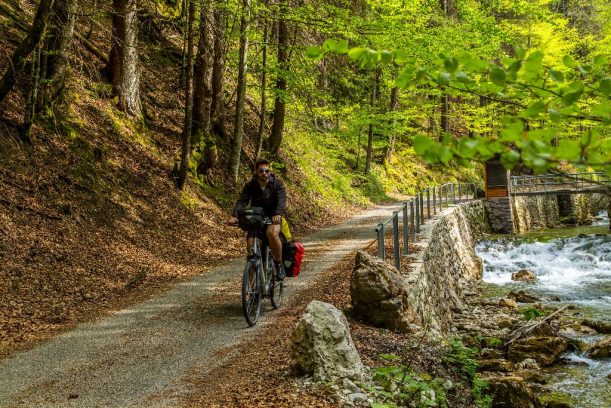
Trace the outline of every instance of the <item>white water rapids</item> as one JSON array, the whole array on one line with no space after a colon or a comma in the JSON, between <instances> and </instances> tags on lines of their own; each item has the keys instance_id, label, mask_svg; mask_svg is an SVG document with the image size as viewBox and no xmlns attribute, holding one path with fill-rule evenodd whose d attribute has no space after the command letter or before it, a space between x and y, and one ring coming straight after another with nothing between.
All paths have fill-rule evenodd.
<instances>
[{"instance_id":1,"label":"white water rapids","mask_svg":"<svg viewBox=\"0 0 611 408\"><path fill-rule=\"evenodd\" d=\"M476 249L484 264L484 281L499 286L507 291L521 289L540 297L545 302L554 302L557 306L569 303L579 306L576 315L611 322L611 236L608 232L609 219L605 211L595 218L589 235L582 235L565 238L541 239L525 236L516 236L484 241L477 244ZM552 369L550 385L557 390L570 392L575 399L574 407L605 408L611 407L611 388L607 377L611 372L611 359L593 360L581 354L573 352L564 356L569 365ZM521 269L527 269L535 273L537 281L533 283L515 282L511 280L511 274ZM600 340L600 335L593 338L581 338L590 343Z\"/></svg>"}]
</instances>

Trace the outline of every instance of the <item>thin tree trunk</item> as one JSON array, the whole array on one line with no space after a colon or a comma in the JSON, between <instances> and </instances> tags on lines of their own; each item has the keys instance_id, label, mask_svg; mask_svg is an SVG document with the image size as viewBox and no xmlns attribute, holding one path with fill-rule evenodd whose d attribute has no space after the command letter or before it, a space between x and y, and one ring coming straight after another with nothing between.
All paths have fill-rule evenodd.
<instances>
[{"instance_id":1,"label":"thin tree trunk","mask_svg":"<svg viewBox=\"0 0 611 408\"><path fill-rule=\"evenodd\" d=\"M397 111L398 105L398 94L399 90L398 87L394 87L391 89L390 106L390 111L393 116L392 120L390 133L389 138L389 144L388 148L386 152L386 160L389 161L394 151L394 147L396 139L396 120L394 117L395 112Z\"/></svg>"},{"instance_id":2,"label":"thin tree trunk","mask_svg":"<svg viewBox=\"0 0 611 408\"><path fill-rule=\"evenodd\" d=\"M24 124L21 133L21 139L29 143L31 142L31 128L33 124L36 111L36 102L38 98L39 85L40 81L40 72L42 47L40 44L35 51L32 60L30 74L30 81L28 93L26 101L26 106L24 116Z\"/></svg>"},{"instance_id":3,"label":"thin tree trunk","mask_svg":"<svg viewBox=\"0 0 611 408\"><path fill-rule=\"evenodd\" d=\"M288 45L289 37L288 27L285 18L285 13L287 12L288 0L283 0L280 6L280 18L278 22L278 52L277 63L278 67L277 71L276 92L274 111L274 118L269 141L271 154L277 155L282 142L285 118L286 114L287 82L286 78L289 67Z\"/></svg>"},{"instance_id":4,"label":"thin tree trunk","mask_svg":"<svg viewBox=\"0 0 611 408\"><path fill-rule=\"evenodd\" d=\"M370 174L373 152L373 134L374 128L371 116L368 131L368 140L365 170L366 175ZM379 82L380 70L378 69L375 73L374 77L370 103L371 109L371 115L374 116L375 106L376 102L378 98L379 86Z\"/></svg>"},{"instance_id":5,"label":"thin tree trunk","mask_svg":"<svg viewBox=\"0 0 611 408\"><path fill-rule=\"evenodd\" d=\"M204 0L201 5L200 18L200 33L198 47L198 52L195 64L193 106L194 106L193 117L192 140L193 147L197 146L202 140L207 138L210 130L211 85L212 57L213 54L212 17L212 10L210 6L210 0Z\"/></svg>"},{"instance_id":6,"label":"thin tree trunk","mask_svg":"<svg viewBox=\"0 0 611 408\"><path fill-rule=\"evenodd\" d=\"M449 97L446 93L441 96L441 110L440 123L441 131L444 132L448 132L450 131L449 122Z\"/></svg>"},{"instance_id":7,"label":"thin tree trunk","mask_svg":"<svg viewBox=\"0 0 611 408\"><path fill-rule=\"evenodd\" d=\"M24 40L18 45L13 54L6 70L0 82L0 102L2 102L15 85L17 74L23 72L26 64L26 59L39 43L46 28L48 22L53 0L41 0L36 12L31 29Z\"/></svg>"},{"instance_id":8,"label":"thin tree trunk","mask_svg":"<svg viewBox=\"0 0 611 408\"><path fill-rule=\"evenodd\" d=\"M185 94L185 108L184 123L182 135L182 143L181 160L177 185L180 190L182 190L186 181L190 161L191 147L193 104L192 96L193 84L193 57L194 53L193 28L195 16L195 0L189 0L188 16L187 55L185 79L186 79Z\"/></svg>"},{"instance_id":9,"label":"thin tree trunk","mask_svg":"<svg viewBox=\"0 0 611 408\"><path fill-rule=\"evenodd\" d=\"M238 75L236 102L235 120L234 125L234 136L232 146L232 152L230 162L230 167L232 178L237 184L238 178L241 152L242 146L244 118L244 108L246 85L247 62L248 44L248 35L250 19L250 10L251 0L243 0L242 7L242 12L240 26L240 45L239 52Z\"/></svg>"},{"instance_id":10,"label":"thin tree trunk","mask_svg":"<svg viewBox=\"0 0 611 408\"><path fill-rule=\"evenodd\" d=\"M107 70L112 82L114 95L118 97L118 108L132 117L140 117L142 112L139 85L138 48L138 31L137 0L113 0L113 11L112 46Z\"/></svg>"},{"instance_id":11,"label":"thin tree trunk","mask_svg":"<svg viewBox=\"0 0 611 408\"><path fill-rule=\"evenodd\" d=\"M210 113L212 125L215 130L221 137L226 138L223 88L225 68L225 18L223 10L216 6L214 10L214 55L212 73L212 78L211 113Z\"/></svg>"},{"instance_id":12,"label":"thin tree trunk","mask_svg":"<svg viewBox=\"0 0 611 408\"><path fill-rule=\"evenodd\" d=\"M64 89L72 46L74 37L74 28L76 17L77 0L55 0L51 17L49 44L45 54L46 61L42 73L45 78L45 83L41 98L41 105L46 106L51 104L60 97Z\"/></svg>"},{"instance_id":13,"label":"thin tree trunk","mask_svg":"<svg viewBox=\"0 0 611 408\"><path fill-rule=\"evenodd\" d=\"M268 22L264 20L263 46L262 55L261 89L260 121L258 131L257 146L255 154L255 159L258 159L261 153L263 142L265 126L266 108L266 85L267 63L267 51L268 29Z\"/></svg>"}]
</instances>

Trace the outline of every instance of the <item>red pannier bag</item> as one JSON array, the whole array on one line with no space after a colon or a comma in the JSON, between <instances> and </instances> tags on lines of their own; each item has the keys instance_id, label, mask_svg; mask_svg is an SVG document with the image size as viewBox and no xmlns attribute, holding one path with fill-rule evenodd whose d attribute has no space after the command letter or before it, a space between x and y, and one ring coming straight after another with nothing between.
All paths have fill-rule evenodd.
<instances>
[{"instance_id":1,"label":"red pannier bag","mask_svg":"<svg viewBox=\"0 0 611 408\"><path fill-rule=\"evenodd\" d=\"M292 241L283 241L283 261L287 278L288 277L296 277L299 275L304 253L305 251L302 243L293 239Z\"/></svg>"},{"instance_id":2,"label":"red pannier bag","mask_svg":"<svg viewBox=\"0 0 611 408\"><path fill-rule=\"evenodd\" d=\"M293 266L293 277L297 277L299 275L302 262L305 251L304 247L302 243L298 241L293 241L294 244L296 248L294 265Z\"/></svg>"}]
</instances>

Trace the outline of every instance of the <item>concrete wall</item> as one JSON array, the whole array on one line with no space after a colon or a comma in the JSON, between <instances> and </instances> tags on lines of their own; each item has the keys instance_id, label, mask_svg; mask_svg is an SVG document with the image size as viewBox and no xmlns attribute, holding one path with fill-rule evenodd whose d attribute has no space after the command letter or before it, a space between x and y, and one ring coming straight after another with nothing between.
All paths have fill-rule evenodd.
<instances>
[{"instance_id":1,"label":"concrete wall","mask_svg":"<svg viewBox=\"0 0 611 408\"><path fill-rule=\"evenodd\" d=\"M410 289L409 295L410 303L422 324L431 329L441 332L447 332L451 326L453 311L463 306L461 299L467 282L482 279L482 261L475 253L474 247L477 239L485 232L490 230L482 201L476 201L449 208L423 227L422 238L418 243L422 248L421 252L417 255L411 272L406 276Z\"/></svg>"}]
</instances>

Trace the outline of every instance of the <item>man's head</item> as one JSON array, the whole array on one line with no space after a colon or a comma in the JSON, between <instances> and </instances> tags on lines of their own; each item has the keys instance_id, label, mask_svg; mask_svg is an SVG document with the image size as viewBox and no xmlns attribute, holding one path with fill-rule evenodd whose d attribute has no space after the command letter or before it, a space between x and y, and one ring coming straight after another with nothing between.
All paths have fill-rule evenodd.
<instances>
[{"instance_id":1,"label":"man's head","mask_svg":"<svg viewBox=\"0 0 611 408\"><path fill-rule=\"evenodd\" d=\"M271 172L271 168L270 163L268 160L264 159L259 159L255 164L255 174L258 180L262 181L263 182L267 181Z\"/></svg>"}]
</instances>

